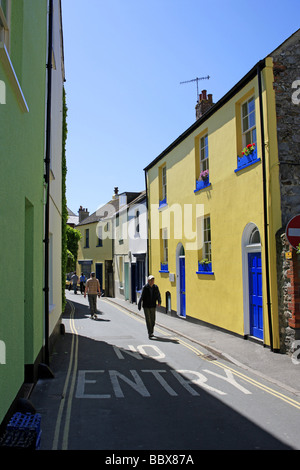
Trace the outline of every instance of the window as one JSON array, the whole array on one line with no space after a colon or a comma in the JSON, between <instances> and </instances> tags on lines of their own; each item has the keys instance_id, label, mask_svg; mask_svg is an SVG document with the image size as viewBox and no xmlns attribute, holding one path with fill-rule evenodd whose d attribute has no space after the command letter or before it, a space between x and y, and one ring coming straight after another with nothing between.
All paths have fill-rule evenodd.
<instances>
[{"instance_id":1,"label":"window","mask_svg":"<svg viewBox=\"0 0 300 470\"><path fill-rule=\"evenodd\" d=\"M119 286L120 288L124 288L124 259L121 255L119 258Z\"/></svg>"},{"instance_id":2,"label":"window","mask_svg":"<svg viewBox=\"0 0 300 470\"><path fill-rule=\"evenodd\" d=\"M255 111L255 104L254 97L252 97L244 103L243 103L241 108L242 116L242 140L243 148L250 144L256 143L256 134Z\"/></svg>"},{"instance_id":3,"label":"window","mask_svg":"<svg viewBox=\"0 0 300 470\"><path fill-rule=\"evenodd\" d=\"M201 249L199 251L199 257L202 259L198 261L198 269L197 274L213 274L212 269L212 265L211 242L211 225L210 216L203 217L202 228L202 236L203 234L202 241L203 241Z\"/></svg>"},{"instance_id":4,"label":"window","mask_svg":"<svg viewBox=\"0 0 300 470\"><path fill-rule=\"evenodd\" d=\"M102 227L97 227L97 247L101 247L103 246L102 233Z\"/></svg>"},{"instance_id":5,"label":"window","mask_svg":"<svg viewBox=\"0 0 300 470\"><path fill-rule=\"evenodd\" d=\"M166 171L166 167L165 165L162 169L162 198L165 199L166 199L167 195L167 188Z\"/></svg>"},{"instance_id":6,"label":"window","mask_svg":"<svg viewBox=\"0 0 300 470\"><path fill-rule=\"evenodd\" d=\"M160 272L168 272L168 231L166 228L161 230L161 249L162 247L161 259L162 259Z\"/></svg>"},{"instance_id":7,"label":"window","mask_svg":"<svg viewBox=\"0 0 300 470\"><path fill-rule=\"evenodd\" d=\"M260 160L257 156L257 142L255 114L255 100L253 96L246 101L245 101L240 105L241 127L241 138L238 142L238 147L242 146L241 149L243 149L241 156L238 156L237 161L237 169L235 169L235 173L251 165L260 161Z\"/></svg>"},{"instance_id":8,"label":"window","mask_svg":"<svg viewBox=\"0 0 300 470\"><path fill-rule=\"evenodd\" d=\"M163 206L167 204L167 172L166 165L165 165L160 168L160 190L159 203L159 207Z\"/></svg>"},{"instance_id":9,"label":"window","mask_svg":"<svg viewBox=\"0 0 300 470\"><path fill-rule=\"evenodd\" d=\"M260 235L259 231L257 227L254 227L250 235L249 240L249 245L256 244L260 244L261 242Z\"/></svg>"},{"instance_id":10,"label":"window","mask_svg":"<svg viewBox=\"0 0 300 470\"><path fill-rule=\"evenodd\" d=\"M135 236L136 238L140 237L140 212L137 210L135 214Z\"/></svg>"},{"instance_id":11,"label":"window","mask_svg":"<svg viewBox=\"0 0 300 470\"><path fill-rule=\"evenodd\" d=\"M89 248L89 229L86 229L85 232L85 248Z\"/></svg>"},{"instance_id":12,"label":"window","mask_svg":"<svg viewBox=\"0 0 300 470\"><path fill-rule=\"evenodd\" d=\"M11 0L0 0L0 41L4 43L8 52L9 52L9 36L10 20Z\"/></svg>"},{"instance_id":13,"label":"window","mask_svg":"<svg viewBox=\"0 0 300 470\"><path fill-rule=\"evenodd\" d=\"M205 217L204 220L203 242L203 250L204 258L211 262L211 232L210 221L210 217Z\"/></svg>"},{"instance_id":14,"label":"window","mask_svg":"<svg viewBox=\"0 0 300 470\"><path fill-rule=\"evenodd\" d=\"M203 171L204 172L209 170L208 149L208 134L205 135L205 136L200 139L200 175Z\"/></svg>"},{"instance_id":15,"label":"window","mask_svg":"<svg viewBox=\"0 0 300 470\"><path fill-rule=\"evenodd\" d=\"M196 160L196 170L197 174L196 183L196 188L194 192L196 192L210 185L209 172L209 159L208 138L208 134L205 130L201 138L197 137L195 144L196 152L195 150Z\"/></svg>"}]
</instances>

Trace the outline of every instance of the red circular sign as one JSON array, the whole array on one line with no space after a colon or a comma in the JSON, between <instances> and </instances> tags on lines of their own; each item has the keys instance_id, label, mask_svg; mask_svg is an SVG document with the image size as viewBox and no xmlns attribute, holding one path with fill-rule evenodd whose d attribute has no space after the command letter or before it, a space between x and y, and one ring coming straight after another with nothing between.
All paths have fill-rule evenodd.
<instances>
[{"instance_id":1,"label":"red circular sign","mask_svg":"<svg viewBox=\"0 0 300 470\"><path fill-rule=\"evenodd\" d=\"M295 248L299 245L300 241L300 215L298 215L294 217L288 222L286 229L286 235L288 240L291 245Z\"/></svg>"}]
</instances>

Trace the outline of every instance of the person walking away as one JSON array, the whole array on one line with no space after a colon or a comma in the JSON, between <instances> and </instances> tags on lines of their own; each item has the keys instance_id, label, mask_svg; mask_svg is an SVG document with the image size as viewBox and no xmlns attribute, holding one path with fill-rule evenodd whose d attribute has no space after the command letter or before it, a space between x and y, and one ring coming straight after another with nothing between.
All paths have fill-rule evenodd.
<instances>
[{"instance_id":1,"label":"person walking away","mask_svg":"<svg viewBox=\"0 0 300 470\"><path fill-rule=\"evenodd\" d=\"M142 304L144 311L145 317L149 338L150 339L154 337L154 329L156 318L156 305L161 306L161 297L160 292L158 286L154 282L155 278L151 275L149 275L147 284L143 288L141 296L138 303L138 310L141 310Z\"/></svg>"},{"instance_id":2,"label":"person walking away","mask_svg":"<svg viewBox=\"0 0 300 470\"><path fill-rule=\"evenodd\" d=\"M95 277L95 272L91 272L91 277L87 280L84 294L84 298L86 298L86 294L88 294L88 302L89 300L91 318L97 319L96 311L97 313L97 294L99 298L101 293L99 280Z\"/></svg>"},{"instance_id":3,"label":"person walking away","mask_svg":"<svg viewBox=\"0 0 300 470\"><path fill-rule=\"evenodd\" d=\"M74 294L77 294L77 289L78 277L75 271L73 275L72 275L71 279L73 286Z\"/></svg>"},{"instance_id":4,"label":"person walking away","mask_svg":"<svg viewBox=\"0 0 300 470\"><path fill-rule=\"evenodd\" d=\"M81 294L84 294L85 286L86 278L84 274L82 273L81 272L80 281L80 290Z\"/></svg>"}]
</instances>

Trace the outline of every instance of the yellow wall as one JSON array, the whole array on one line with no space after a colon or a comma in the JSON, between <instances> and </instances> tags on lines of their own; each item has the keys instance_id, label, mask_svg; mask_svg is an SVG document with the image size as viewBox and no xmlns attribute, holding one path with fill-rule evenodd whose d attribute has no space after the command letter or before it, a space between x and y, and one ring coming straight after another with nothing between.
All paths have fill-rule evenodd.
<instances>
[{"instance_id":1,"label":"yellow wall","mask_svg":"<svg viewBox=\"0 0 300 470\"><path fill-rule=\"evenodd\" d=\"M96 263L103 263L103 286L100 287L105 290L105 260L112 260L112 240L110 236L105 237L105 231L102 232L102 247L97 246L98 242L97 233L97 223L91 223L84 225L80 225L76 227L81 233L83 238L79 241L78 256L78 261L83 260L93 260L91 267L91 273L92 271L96 272ZM89 248L85 248L85 230L89 228ZM77 275L81 275L81 266L77 261ZM113 221L109 221L110 227Z\"/></svg>"},{"instance_id":2,"label":"yellow wall","mask_svg":"<svg viewBox=\"0 0 300 470\"><path fill-rule=\"evenodd\" d=\"M242 145L240 134L240 104L254 94L255 98L258 157L261 158L261 143L259 105L257 78L254 78L232 98L151 168L147 172L147 179L149 203L149 272L154 275L161 291L164 306L166 290L171 293L172 310L177 310L176 250L178 243L182 242L185 250L186 292L186 311L187 315L243 335L248 332L244 320L242 250L242 240L243 232L247 224L254 223L260 231L263 266L264 336L264 343L269 344L266 299L264 244L263 190L262 181L262 162L257 163L237 173L233 172L237 167L237 155L241 155ZM159 230L165 227L167 222L163 220L174 205L179 205L178 213L187 214L187 209L183 204L188 204L194 215L188 219L193 221L193 230L196 231L196 206L203 207L203 213L211 218L212 268L214 275L197 274L199 253L196 246L189 250L187 237L183 233L182 237L174 235L174 218L171 216L170 234L168 245L169 259L169 273L163 273L159 273L161 258L161 244L157 236ZM270 216L271 283L272 301L277 319L277 309L275 232L280 228L280 208L277 158L275 102L273 102L271 68L264 69L264 81L268 87L268 106L266 102L266 91L264 90L265 119L267 148L266 156L269 160L269 148L271 153L271 171L267 181ZM210 186L195 193L195 181L199 171L197 143L204 132L208 132ZM159 195L159 169L163 164L167 164L167 208L158 209ZM169 277L170 272L175 274L175 282L170 282ZM278 325L275 324L275 336L278 337Z\"/></svg>"}]
</instances>

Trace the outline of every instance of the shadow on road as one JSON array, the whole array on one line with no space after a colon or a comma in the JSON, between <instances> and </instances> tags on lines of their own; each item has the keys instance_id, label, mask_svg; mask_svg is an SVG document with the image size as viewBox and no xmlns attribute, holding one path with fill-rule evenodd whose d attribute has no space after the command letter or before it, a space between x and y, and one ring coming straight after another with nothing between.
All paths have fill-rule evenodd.
<instances>
[{"instance_id":1,"label":"shadow on road","mask_svg":"<svg viewBox=\"0 0 300 470\"><path fill-rule=\"evenodd\" d=\"M248 399L250 404L254 397L250 395L241 396L245 404L245 412L243 416L221 400L216 393L193 381L199 372L174 370L158 354L154 346L156 342L178 342L157 336L154 341L149 340L142 350L136 351L83 336L77 334L78 348L78 355L75 362L74 334L67 333L57 341L55 353L51 356L51 368L56 378L38 383L32 397L33 403L42 416L42 436L41 449L51 449L60 408L62 417L59 434L59 446L68 428L68 450L205 450L290 449L287 445L281 442L246 416ZM81 318L88 313L88 307L76 303L75 318ZM70 386L64 396L63 390L70 369ZM73 368L69 368L73 353ZM72 380L75 386L71 391ZM67 309L65 319L69 314Z\"/></svg>"}]
</instances>

